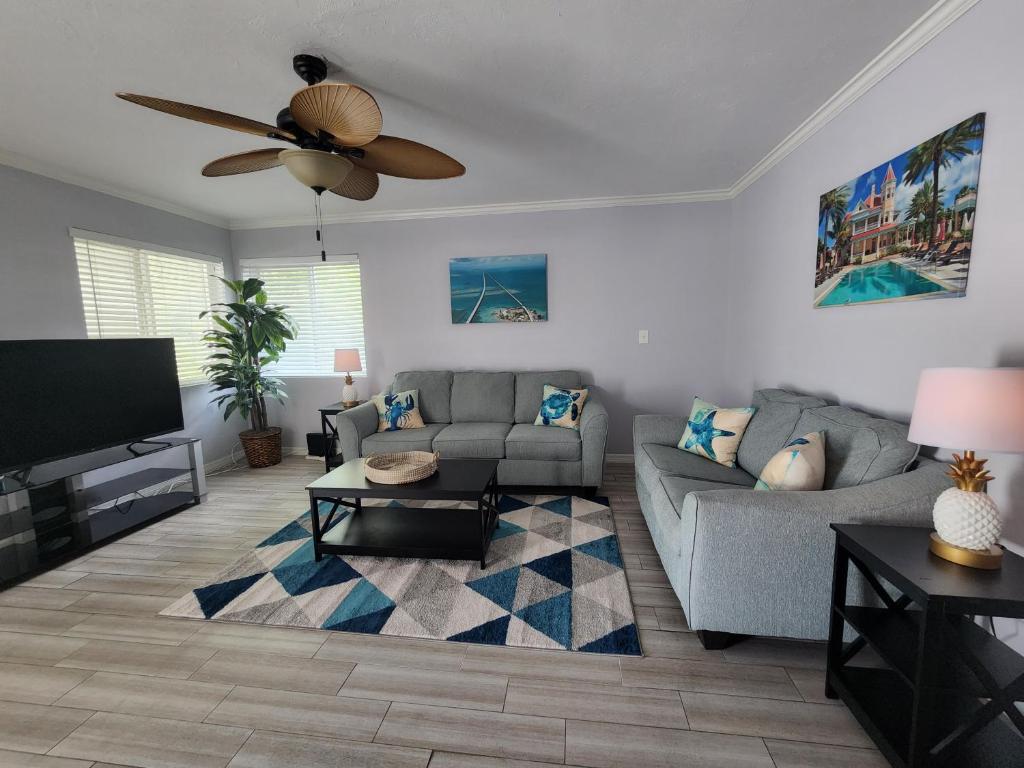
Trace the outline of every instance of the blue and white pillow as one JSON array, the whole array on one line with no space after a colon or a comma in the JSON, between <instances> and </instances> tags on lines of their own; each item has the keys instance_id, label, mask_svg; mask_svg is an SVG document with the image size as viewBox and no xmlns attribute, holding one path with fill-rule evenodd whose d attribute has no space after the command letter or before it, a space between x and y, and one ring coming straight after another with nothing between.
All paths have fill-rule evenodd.
<instances>
[{"instance_id":1,"label":"blue and white pillow","mask_svg":"<svg viewBox=\"0 0 1024 768\"><path fill-rule=\"evenodd\" d=\"M423 428L425 426L418 406L419 390L409 390L397 393L382 393L371 398L378 412L378 432Z\"/></svg>"},{"instance_id":2,"label":"blue and white pillow","mask_svg":"<svg viewBox=\"0 0 1024 768\"><path fill-rule=\"evenodd\" d=\"M704 401L698 397L694 401L683 435L678 444L678 448L704 457L728 467L736 467L737 451L744 432L756 409L752 407L740 408L722 408Z\"/></svg>"},{"instance_id":3,"label":"blue and white pillow","mask_svg":"<svg viewBox=\"0 0 1024 768\"><path fill-rule=\"evenodd\" d=\"M555 426L579 430L581 417L584 405L589 393L589 389L565 389L545 384L543 391L543 398L538 415L535 420L535 425Z\"/></svg>"},{"instance_id":4,"label":"blue and white pillow","mask_svg":"<svg viewBox=\"0 0 1024 768\"><path fill-rule=\"evenodd\" d=\"M817 431L794 439L772 457L762 470L754 488L760 490L813 491L822 489L825 475L825 432Z\"/></svg>"}]
</instances>

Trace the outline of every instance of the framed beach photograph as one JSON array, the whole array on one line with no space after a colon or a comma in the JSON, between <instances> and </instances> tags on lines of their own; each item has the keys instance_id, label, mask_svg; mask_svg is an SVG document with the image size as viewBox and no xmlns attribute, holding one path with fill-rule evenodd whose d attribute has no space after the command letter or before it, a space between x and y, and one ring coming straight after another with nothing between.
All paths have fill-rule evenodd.
<instances>
[{"instance_id":1,"label":"framed beach photograph","mask_svg":"<svg viewBox=\"0 0 1024 768\"><path fill-rule=\"evenodd\" d=\"M966 293L972 249L985 118L982 112L953 126L820 197L815 281L814 308L825 308L857 304L963 297Z\"/></svg>"},{"instance_id":2,"label":"framed beach photograph","mask_svg":"<svg viewBox=\"0 0 1024 768\"><path fill-rule=\"evenodd\" d=\"M449 265L451 314L453 324L522 322L545 322L548 316L547 295L547 254L519 255L459 258L450 259Z\"/></svg>"}]
</instances>

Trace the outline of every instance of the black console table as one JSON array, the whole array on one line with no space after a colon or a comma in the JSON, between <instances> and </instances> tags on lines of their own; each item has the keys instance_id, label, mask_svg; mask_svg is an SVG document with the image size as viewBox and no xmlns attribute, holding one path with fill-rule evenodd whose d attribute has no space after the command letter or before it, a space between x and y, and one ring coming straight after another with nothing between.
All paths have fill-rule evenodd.
<instances>
[{"instance_id":1,"label":"black console table","mask_svg":"<svg viewBox=\"0 0 1024 768\"><path fill-rule=\"evenodd\" d=\"M894 767L999 768L1024 765L1024 716L1014 703L1024 701L1024 658L974 622L974 616L1024 618L1024 558L1006 551L1002 570L984 571L964 567L933 556L928 549L930 530L922 528L858 525L834 525L836 540L826 691L831 698L840 696ZM883 607L847 605L847 584L851 564L861 573ZM859 666L856 657L868 645L887 666ZM853 642L843 643L847 624L858 635Z\"/></svg>"},{"instance_id":2,"label":"black console table","mask_svg":"<svg viewBox=\"0 0 1024 768\"><path fill-rule=\"evenodd\" d=\"M197 439L166 437L97 451L39 465L27 470L0 476L0 584L55 566L102 542L123 534L173 511L199 503L205 491L201 443ZM86 475L120 465L134 461L140 468L128 467L105 480L87 483ZM181 489L143 495L141 491L187 478L189 482ZM187 466L180 466L181 458L174 460L174 449L183 449L187 456ZM145 458L159 454L160 467Z\"/></svg>"}]
</instances>

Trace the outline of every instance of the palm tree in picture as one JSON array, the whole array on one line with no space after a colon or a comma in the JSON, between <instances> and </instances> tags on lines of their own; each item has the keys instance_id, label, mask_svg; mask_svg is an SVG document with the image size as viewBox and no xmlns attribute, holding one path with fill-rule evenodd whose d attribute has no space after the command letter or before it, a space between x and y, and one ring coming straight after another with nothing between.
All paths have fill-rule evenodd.
<instances>
[{"instance_id":1,"label":"palm tree in picture","mask_svg":"<svg viewBox=\"0 0 1024 768\"><path fill-rule=\"evenodd\" d=\"M932 224L933 216L933 199L945 195L945 189L940 187L936 196L931 179L926 179L913 196L907 209L904 214L904 220L922 224L926 227L927 231L931 232L933 228Z\"/></svg>"},{"instance_id":2,"label":"palm tree in picture","mask_svg":"<svg viewBox=\"0 0 1024 768\"><path fill-rule=\"evenodd\" d=\"M928 219L929 249L934 248L940 191L939 184L939 175L940 169L949 167L953 161L957 161L976 152L970 143L983 136L985 113L980 113L942 132L912 149L908 154L906 167L903 177L903 184L914 184L931 175L932 194Z\"/></svg>"},{"instance_id":3,"label":"palm tree in picture","mask_svg":"<svg viewBox=\"0 0 1024 768\"><path fill-rule=\"evenodd\" d=\"M845 217L839 224L835 225L831 234L833 238L833 250L836 255L836 263L841 266L849 262L849 249L851 241L851 231L849 222L845 221Z\"/></svg>"},{"instance_id":4,"label":"palm tree in picture","mask_svg":"<svg viewBox=\"0 0 1024 768\"><path fill-rule=\"evenodd\" d=\"M845 216L851 192L850 187L844 185L823 194L819 199L819 226L824 225L824 242L826 253L828 249L829 226L836 230L840 227Z\"/></svg>"}]
</instances>

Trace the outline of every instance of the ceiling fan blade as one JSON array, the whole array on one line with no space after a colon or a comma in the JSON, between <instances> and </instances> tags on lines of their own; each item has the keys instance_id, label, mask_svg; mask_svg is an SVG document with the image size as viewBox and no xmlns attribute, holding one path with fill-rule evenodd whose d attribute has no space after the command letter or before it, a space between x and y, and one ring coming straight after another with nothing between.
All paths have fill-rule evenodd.
<instances>
[{"instance_id":1,"label":"ceiling fan blade","mask_svg":"<svg viewBox=\"0 0 1024 768\"><path fill-rule=\"evenodd\" d=\"M208 177L215 177L247 173L271 168L281 165L282 161L278 157L281 150L273 148L256 150L230 155L214 160L203 167L202 175Z\"/></svg>"},{"instance_id":2,"label":"ceiling fan blade","mask_svg":"<svg viewBox=\"0 0 1024 768\"><path fill-rule=\"evenodd\" d=\"M362 158L350 157L356 166L387 175L413 179L440 179L460 176L465 173L465 167L453 158L440 151L414 141L396 137L381 135L361 148L365 154Z\"/></svg>"},{"instance_id":3,"label":"ceiling fan blade","mask_svg":"<svg viewBox=\"0 0 1024 768\"><path fill-rule=\"evenodd\" d=\"M292 97L289 108L293 119L306 131L315 135L320 131L330 134L342 145L348 147L358 147L368 143L379 135L382 125L382 117L379 107L369 93L356 85L333 83L321 83L301 89Z\"/></svg>"},{"instance_id":4,"label":"ceiling fan blade","mask_svg":"<svg viewBox=\"0 0 1024 768\"><path fill-rule=\"evenodd\" d=\"M116 93L118 98L165 113L208 124L260 136L291 141L295 140L296 136L290 132L268 124L246 118L215 110L159 98L127 93Z\"/></svg>"},{"instance_id":5,"label":"ceiling fan blade","mask_svg":"<svg viewBox=\"0 0 1024 768\"><path fill-rule=\"evenodd\" d=\"M378 191L379 183L379 176L374 172L360 167L354 166L341 184L329 190L334 193L350 199L363 201L373 198Z\"/></svg>"}]
</instances>

